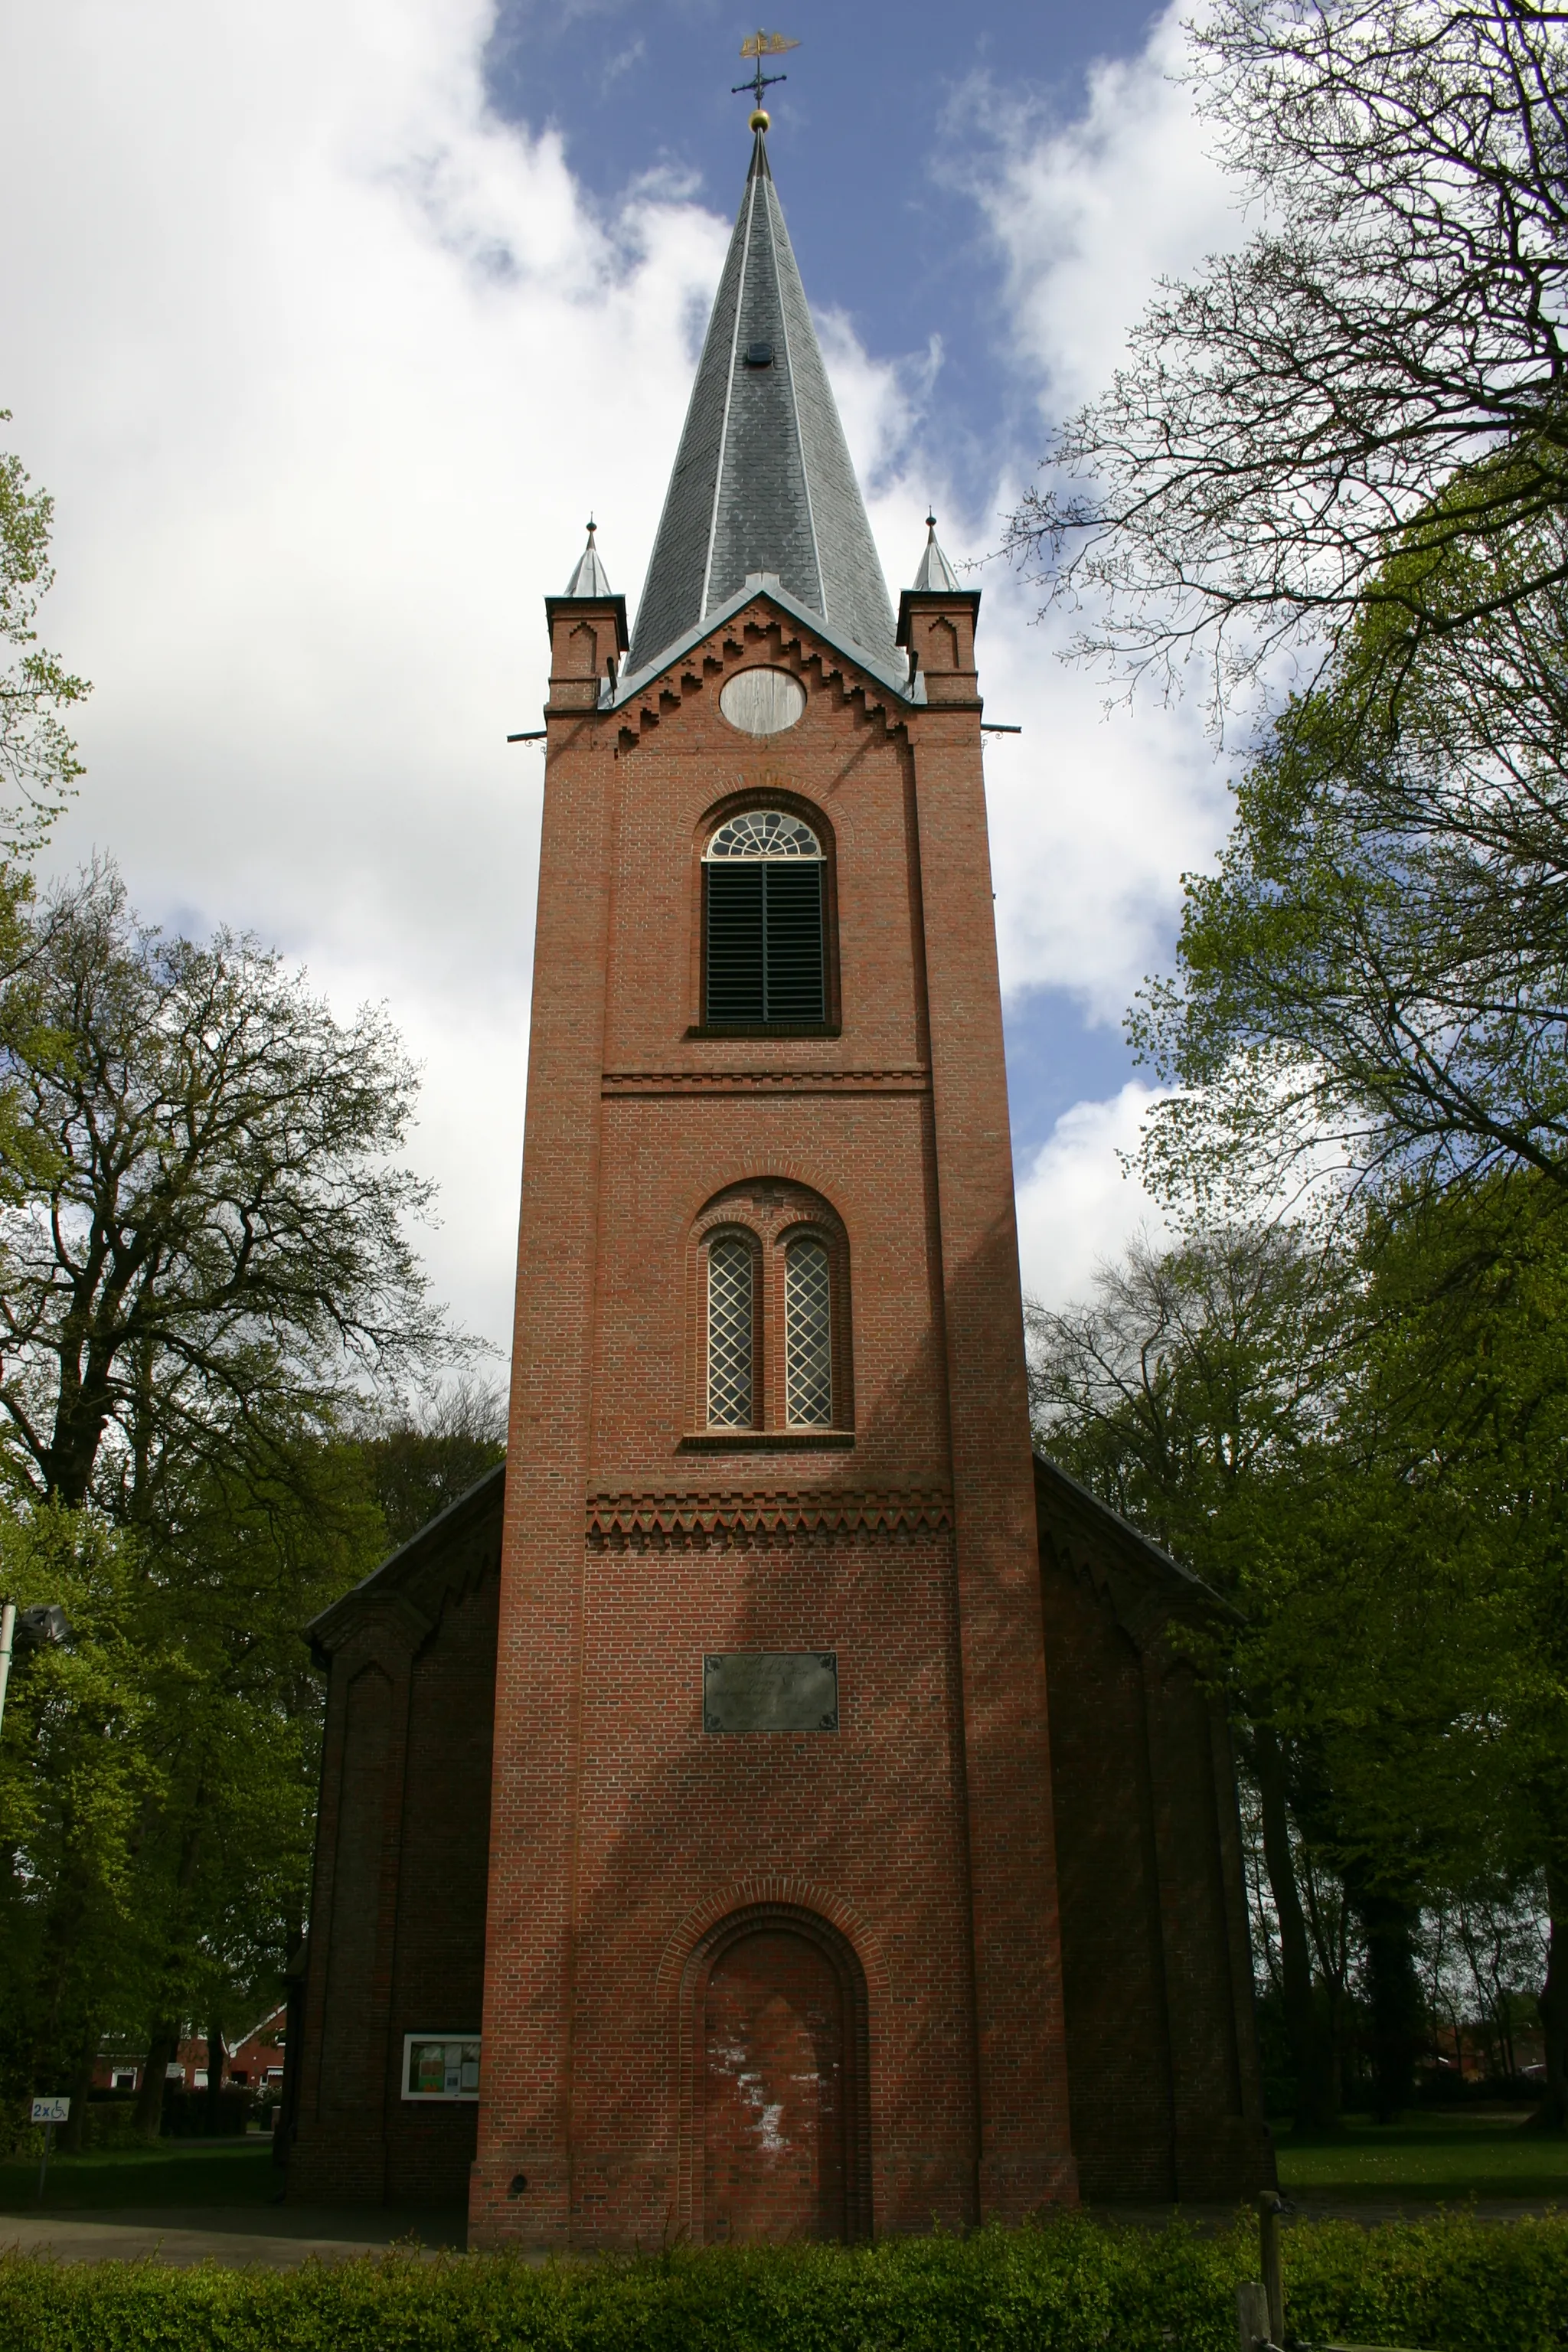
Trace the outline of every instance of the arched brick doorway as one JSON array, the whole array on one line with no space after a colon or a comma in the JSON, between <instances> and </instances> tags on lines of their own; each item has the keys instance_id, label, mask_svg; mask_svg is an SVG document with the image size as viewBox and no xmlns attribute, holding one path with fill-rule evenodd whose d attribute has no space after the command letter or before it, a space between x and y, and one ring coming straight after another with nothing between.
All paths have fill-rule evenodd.
<instances>
[{"instance_id":1,"label":"arched brick doorway","mask_svg":"<svg viewBox=\"0 0 1568 2352\"><path fill-rule=\"evenodd\" d=\"M765 1906L731 1916L704 1938L688 1972L693 2233L708 2243L862 2238L870 2234L865 1982L858 1960L844 1938L821 1917L792 1906Z\"/></svg>"}]
</instances>

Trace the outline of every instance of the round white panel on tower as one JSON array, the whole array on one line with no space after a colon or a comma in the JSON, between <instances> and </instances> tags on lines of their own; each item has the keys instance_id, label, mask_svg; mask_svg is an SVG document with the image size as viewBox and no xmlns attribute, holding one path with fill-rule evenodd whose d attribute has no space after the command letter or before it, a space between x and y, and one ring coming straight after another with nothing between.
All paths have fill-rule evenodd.
<instances>
[{"instance_id":1,"label":"round white panel on tower","mask_svg":"<svg viewBox=\"0 0 1568 2352\"><path fill-rule=\"evenodd\" d=\"M754 737L779 734L797 723L805 709L805 693L799 680L791 673L773 667L757 667L736 674L726 682L720 695L720 709L729 724Z\"/></svg>"}]
</instances>

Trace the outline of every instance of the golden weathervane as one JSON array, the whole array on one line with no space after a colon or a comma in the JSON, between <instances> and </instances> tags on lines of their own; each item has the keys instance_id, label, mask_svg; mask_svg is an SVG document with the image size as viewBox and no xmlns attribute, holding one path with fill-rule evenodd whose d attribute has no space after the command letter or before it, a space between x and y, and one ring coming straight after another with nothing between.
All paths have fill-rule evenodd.
<instances>
[{"instance_id":1,"label":"golden weathervane","mask_svg":"<svg viewBox=\"0 0 1568 2352\"><path fill-rule=\"evenodd\" d=\"M755 59L755 74L750 81L732 87L732 94L751 93L754 99L750 128L764 131L769 127L769 119L762 103L764 88L788 79L784 74L766 75L763 69L763 59L783 54L801 45L797 40L778 33L760 29L743 40L740 53L742 58Z\"/></svg>"}]
</instances>

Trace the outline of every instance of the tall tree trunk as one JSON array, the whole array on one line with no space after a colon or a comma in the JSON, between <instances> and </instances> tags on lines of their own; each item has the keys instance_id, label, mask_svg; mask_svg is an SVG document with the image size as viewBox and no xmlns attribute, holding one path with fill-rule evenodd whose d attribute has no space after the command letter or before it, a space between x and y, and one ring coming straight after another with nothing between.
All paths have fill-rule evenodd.
<instances>
[{"instance_id":1,"label":"tall tree trunk","mask_svg":"<svg viewBox=\"0 0 1568 2352\"><path fill-rule=\"evenodd\" d=\"M207 2137L217 2137L221 2128L221 2103L226 2052L222 2025L210 2022L207 2029L207 2076L205 2119L205 2129Z\"/></svg>"},{"instance_id":2,"label":"tall tree trunk","mask_svg":"<svg viewBox=\"0 0 1568 2352\"><path fill-rule=\"evenodd\" d=\"M151 2036L142 2080L137 2095L135 2127L139 2137L154 2144L160 2136L167 2069L177 2054L180 2034L178 2021L165 2019L154 2026Z\"/></svg>"},{"instance_id":3,"label":"tall tree trunk","mask_svg":"<svg viewBox=\"0 0 1568 2352\"><path fill-rule=\"evenodd\" d=\"M1365 1942L1365 1983L1370 2031L1373 2120L1390 2124L1414 2101L1415 2061L1426 2041L1424 2003L1412 1941L1418 1906L1411 1897L1367 1883L1363 1872L1353 1866L1346 1874L1347 1890Z\"/></svg>"},{"instance_id":4,"label":"tall tree trunk","mask_svg":"<svg viewBox=\"0 0 1568 2352\"><path fill-rule=\"evenodd\" d=\"M175 1876L176 1904L161 1999L172 2002L182 1999L181 1980L185 1955L181 1933L180 1901L194 1883L205 1822L205 1785L199 1782L194 1797L192 1816L183 1839L180 1862ZM166 2068L178 2053L180 2022L165 2015L153 2026L145 2075L137 2099L137 2129L140 2136L150 2142L157 2139L161 2126Z\"/></svg>"},{"instance_id":5,"label":"tall tree trunk","mask_svg":"<svg viewBox=\"0 0 1568 2352\"><path fill-rule=\"evenodd\" d=\"M1287 2031L1296 2078L1295 2124L1299 2129L1324 2128L1335 2122L1339 2105L1331 2027L1313 1984L1310 1942L1290 1844L1284 1761L1275 1732L1265 1725L1254 1727L1252 1748L1260 1796L1264 1854L1280 1938L1281 1977Z\"/></svg>"},{"instance_id":6,"label":"tall tree trunk","mask_svg":"<svg viewBox=\"0 0 1568 2352\"><path fill-rule=\"evenodd\" d=\"M1568 2130L1568 1873L1560 1861L1548 1861L1545 1872L1549 1921L1548 1963L1539 1999L1539 2008L1543 2034L1546 2084L1545 2098L1532 2121L1538 2127L1557 2131Z\"/></svg>"},{"instance_id":7,"label":"tall tree trunk","mask_svg":"<svg viewBox=\"0 0 1568 2352\"><path fill-rule=\"evenodd\" d=\"M60 2131L58 2144L62 2154L81 2154L88 2147L89 2100L100 2038L96 2023L84 2031L66 2086L71 2104L68 2122Z\"/></svg>"}]
</instances>

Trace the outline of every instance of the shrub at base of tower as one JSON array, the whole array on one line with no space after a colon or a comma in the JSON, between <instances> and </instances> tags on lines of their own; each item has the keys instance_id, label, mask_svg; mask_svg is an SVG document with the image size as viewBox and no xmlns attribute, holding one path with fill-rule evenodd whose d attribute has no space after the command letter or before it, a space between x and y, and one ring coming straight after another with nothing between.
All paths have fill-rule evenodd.
<instances>
[{"instance_id":1,"label":"shrub at base of tower","mask_svg":"<svg viewBox=\"0 0 1568 2352\"><path fill-rule=\"evenodd\" d=\"M505 2257L424 2260L415 2253L284 2273L122 2263L63 2265L18 2255L0 2257L0 2339L15 2352L55 2352L65 2344L122 2352L154 2342L165 2351L368 2352L394 2343L409 2352L465 2343L522 2352L679 2352L694 2344L758 2352L934 2352L984 2346L986 2352L1230 2352L1236 2342L1236 2286L1258 2272L1257 2227L1247 2215L1228 2235L1205 2239L1177 2224L1157 2233L1113 2229L1080 2217L969 2237L898 2240L857 2252L822 2246L710 2251L537 2267ZM1498 2225L1458 2216L1367 2231L1350 2222L1297 2224L1286 2239L1288 2325L1305 2338L1425 2345L1450 2352L1546 2352L1568 2340L1568 2215Z\"/></svg>"}]
</instances>

